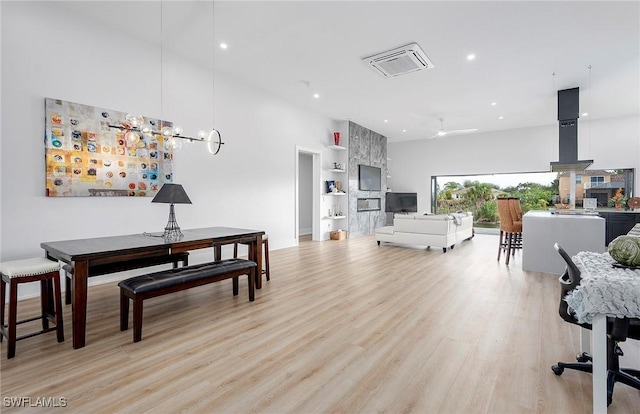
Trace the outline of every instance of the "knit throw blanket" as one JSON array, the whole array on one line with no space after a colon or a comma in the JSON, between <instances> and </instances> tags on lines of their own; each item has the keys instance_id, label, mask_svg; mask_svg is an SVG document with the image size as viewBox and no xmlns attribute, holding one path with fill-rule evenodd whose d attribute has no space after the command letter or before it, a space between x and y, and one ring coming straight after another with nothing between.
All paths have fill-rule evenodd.
<instances>
[{"instance_id":1,"label":"knit throw blanket","mask_svg":"<svg viewBox=\"0 0 640 414\"><path fill-rule=\"evenodd\" d=\"M594 316L601 314L618 317L640 318L640 270L625 269L613 266L615 260L607 253L580 252L572 258L580 270L582 279L580 285L565 296L565 300L573 311L579 323L592 323Z\"/></svg>"},{"instance_id":2,"label":"knit throw blanket","mask_svg":"<svg viewBox=\"0 0 640 414\"><path fill-rule=\"evenodd\" d=\"M467 216L465 213L452 213L450 214L453 219L454 223L458 226L462 225L462 219Z\"/></svg>"}]
</instances>

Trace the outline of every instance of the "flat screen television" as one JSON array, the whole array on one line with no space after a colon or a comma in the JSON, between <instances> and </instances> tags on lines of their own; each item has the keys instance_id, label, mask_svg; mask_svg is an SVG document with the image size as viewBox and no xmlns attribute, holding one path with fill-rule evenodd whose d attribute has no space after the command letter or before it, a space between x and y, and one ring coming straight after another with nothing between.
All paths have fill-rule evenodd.
<instances>
[{"instance_id":1,"label":"flat screen television","mask_svg":"<svg viewBox=\"0 0 640 414\"><path fill-rule=\"evenodd\" d=\"M417 193L399 193L389 192L386 193L385 208L385 212L400 213L417 212Z\"/></svg>"},{"instance_id":2,"label":"flat screen television","mask_svg":"<svg viewBox=\"0 0 640 414\"><path fill-rule=\"evenodd\" d=\"M359 190L372 191L381 191L381 168L359 164Z\"/></svg>"}]
</instances>

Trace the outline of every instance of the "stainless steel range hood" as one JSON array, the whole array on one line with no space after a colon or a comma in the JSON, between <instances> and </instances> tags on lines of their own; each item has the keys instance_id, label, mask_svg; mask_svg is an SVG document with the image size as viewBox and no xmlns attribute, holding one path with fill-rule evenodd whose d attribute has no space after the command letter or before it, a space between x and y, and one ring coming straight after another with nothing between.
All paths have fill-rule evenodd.
<instances>
[{"instance_id":1,"label":"stainless steel range hood","mask_svg":"<svg viewBox=\"0 0 640 414\"><path fill-rule=\"evenodd\" d=\"M579 97L579 88L573 88L558 91L558 110L559 132L559 161L550 163L551 172L576 171L580 171L584 170L592 164L594 160L577 160L578 150L577 144L578 140Z\"/></svg>"},{"instance_id":2,"label":"stainless steel range hood","mask_svg":"<svg viewBox=\"0 0 640 414\"><path fill-rule=\"evenodd\" d=\"M582 171L587 169L593 162L593 160L580 160L569 163L557 162L551 162L550 164L552 173L553 172L578 171Z\"/></svg>"}]
</instances>

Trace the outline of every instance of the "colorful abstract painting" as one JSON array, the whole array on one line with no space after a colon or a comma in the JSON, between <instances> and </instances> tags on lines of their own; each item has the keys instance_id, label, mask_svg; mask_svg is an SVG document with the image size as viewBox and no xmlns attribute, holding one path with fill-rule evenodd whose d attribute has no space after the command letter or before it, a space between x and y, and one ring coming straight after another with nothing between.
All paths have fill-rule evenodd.
<instances>
[{"instance_id":1,"label":"colorful abstract painting","mask_svg":"<svg viewBox=\"0 0 640 414\"><path fill-rule=\"evenodd\" d=\"M46 170L46 196L154 196L165 182L172 182L172 150L160 132L163 127L171 127L173 123L145 117L144 122L151 127L152 133L140 134L140 140L134 144L128 144L125 135L126 131L113 127L126 125L126 113L117 111L54 99L45 98L45 148Z\"/></svg>"}]
</instances>

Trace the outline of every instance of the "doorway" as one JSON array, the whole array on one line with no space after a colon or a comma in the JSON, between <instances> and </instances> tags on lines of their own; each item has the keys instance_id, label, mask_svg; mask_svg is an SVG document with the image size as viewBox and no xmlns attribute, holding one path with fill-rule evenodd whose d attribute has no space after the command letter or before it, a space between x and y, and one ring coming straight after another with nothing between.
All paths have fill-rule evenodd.
<instances>
[{"instance_id":1,"label":"doorway","mask_svg":"<svg viewBox=\"0 0 640 414\"><path fill-rule=\"evenodd\" d=\"M311 154L305 153L299 153L299 161L298 172L299 176L298 189L298 200L299 212L298 233L298 237L304 236L312 234L313 226L312 222L313 216L313 196L312 192L313 174L313 158Z\"/></svg>"},{"instance_id":2,"label":"doorway","mask_svg":"<svg viewBox=\"0 0 640 414\"><path fill-rule=\"evenodd\" d=\"M295 236L296 244L298 244L301 236L307 238L310 236L313 241L320 241L320 198L321 190L320 186L321 170L321 152L315 149L296 147L295 160L296 170L295 189L296 211L295 228Z\"/></svg>"}]
</instances>

